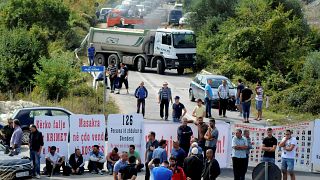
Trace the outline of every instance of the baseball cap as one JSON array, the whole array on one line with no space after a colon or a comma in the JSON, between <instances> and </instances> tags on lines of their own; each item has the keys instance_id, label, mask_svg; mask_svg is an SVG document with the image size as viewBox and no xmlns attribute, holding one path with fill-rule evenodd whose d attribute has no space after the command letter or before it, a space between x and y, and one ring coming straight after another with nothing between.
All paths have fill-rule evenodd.
<instances>
[{"instance_id":1,"label":"baseball cap","mask_svg":"<svg viewBox=\"0 0 320 180\"><path fill-rule=\"evenodd\" d=\"M193 147L191 153L195 155L198 154L198 148L194 147L194 149Z\"/></svg>"}]
</instances>

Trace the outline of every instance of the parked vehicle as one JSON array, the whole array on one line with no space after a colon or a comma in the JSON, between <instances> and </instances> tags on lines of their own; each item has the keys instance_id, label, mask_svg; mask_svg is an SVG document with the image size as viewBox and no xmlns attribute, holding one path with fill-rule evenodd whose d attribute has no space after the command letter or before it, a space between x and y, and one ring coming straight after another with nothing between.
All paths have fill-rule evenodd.
<instances>
[{"instance_id":1,"label":"parked vehicle","mask_svg":"<svg viewBox=\"0 0 320 180\"><path fill-rule=\"evenodd\" d=\"M222 80L226 80L229 88L229 96L234 99L237 92L237 87L232 84L232 83L227 77L219 75L205 74L197 74L195 78L191 81L189 89L189 98L191 101L195 101L195 99L202 99L204 102L205 94L205 86L207 82L208 79L212 79L212 83L213 82L211 87L213 91L213 96L212 107L217 107L219 103L218 88L222 83Z\"/></svg>"},{"instance_id":2,"label":"parked vehicle","mask_svg":"<svg viewBox=\"0 0 320 180\"><path fill-rule=\"evenodd\" d=\"M122 28L116 29L115 28L105 29L91 28L89 33L83 43L87 42L88 44L93 43L96 51L95 60L95 64L108 66L112 61L118 64L121 62L134 67L141 72L145 71L145 67L156 68L158 74L163 74L166 69L177 69L178 74L183 74L185 68L191 68L195 65L196 49L196 38L194 32L190 30L178 29L165 29L149 30L127 29Z\"/></svg>"},{"instance_id":3,"label":"parked vehicle","mask_svg":"<svg viewBox=\"0 0 320 180\"><path fill-rule=\"evenodd\" d=\"M31 176L32 174L32 164L29 158L25 158L20 155L14 156L10 156L7 154L5 154L6 149L5 148L1 143L0 145L0 179L7 180L18 179L27 178Z\"/></svg>"},{"instance_id":4,"label":"parked vehicle","mask_svg":"<svg viewBox=\"0 0 320 180\"><path fill-rule=\"evenodd\" d=\"M55 107L32 107L30 108L24 108L15 110L11 118L13 119L17 119L20 121L22 130L23 130L23 136L22 140L23 144L27 144L29 141L29 136L30 132L29 127L31 124L34 124L34 117L37 116L43 116L41 115L48 116L69 116L73 114L73 113L63 108Z\"/></svg>"},{"instance_id":5,"label":"parked vehicle","mask_svg":"<svg viewBox=\"0 0 320 180\"><path fill-rule=\"evenodd\" d=\"M113 8L101 8L99 18L98 20L101 22L105 22L106 20L106 18L108 14L112 9Z\"/></svg>"},{"instance_id":6,"label":"parked vehicle","mask_svg":"<svg viewBox=\"0 0 320 180\"><path fill-rule=\"evenodd\" d=\"M116 9L114 9L110 11L107 17L107 22L106 20L107 27L112 27L116 26L121 27L133 28L135 24L142 24L144 23L143 19L135 9L129 9L128 11L124 11ZM132 11L131 12L131 13L128 12Z\"/></svg>"},{"instance_id":7,"label":"parked vehicle","mask_svg":"<svg viewBox=\"0 0 320 180\"><path fill-rule=\"evenodd\" d=\"M178 10L182 10L183 8L183 4L179 3L177 3L174 5L174 9Z\"/></svg>"},{"instance_id":8,"label":"parked vehicle","mask_svg":"<svg viewBox=\"0 0 320 180\"><path fill-rule=\"evenodd\" d=\"M168 24L171 25L171 24L175 25L179 25L179 21L181 17L182 19L182 11L180 10L170 10L168 14Z\"/></svg>"}]
</instances>

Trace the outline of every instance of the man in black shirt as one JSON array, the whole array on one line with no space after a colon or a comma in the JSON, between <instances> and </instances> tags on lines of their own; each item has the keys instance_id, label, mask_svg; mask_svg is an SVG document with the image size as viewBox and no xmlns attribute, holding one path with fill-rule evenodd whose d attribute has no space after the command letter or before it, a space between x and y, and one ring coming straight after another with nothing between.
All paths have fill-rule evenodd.
<instances>
[{"instance_id":1,"label":"man in black shirt","mask_svg":"<svg viewBox=\"0 0 320 180\"><path fill-rule=\"evenodd\" d=\"M10 146L10 142L13 132L14 132L13 123L13 119L9 118L8 121L8 125L5 126L1 129L0 134L1 139L4 141L4 144L7 148L8 150Z\"/></svg>"},{"instance_id":2,"label":"man in black shirt","mask_svg":"<svg viewBox=\"0 0 320 180\"><path fill-rule=\"evenodd\" d=\"M277 140L272 134L272 128L268 128L267 131L267 137L264 138L262 146L262 150L264 151L262 162L270 162L275 163L275 152L277 145Z\"/></svg>"},{"instance_id":3,"label":"man in black shirt","mask_svg":"<svg viewBox=\"0 0 320 180\"><path fill-rule=\"evenodd\" d=\"M187 178L189 178L193 180L201 180L201 178L203 167L203 161L198 156L198 148L194 147L191 152L191 156L187 157L184 161L184 167L183 165L184 171L185 173Z\"/></svg>"},{"instance_id":4,"label":"man in black shirt","mask_svg":"<svg viewBox=\"0 0 320 180\"><path fill-rule=\"evenodd\" d=\"M187 125L188 124L188 120L187 118L183 118L182 123L182 125L178 128L177 133L178 140L181 148L188 154L190 147L190 143L191 137L193 134L192 128Z\"/></svg>"},{"instance_id":5,"label":"man in black shirt","mask_svg":"<svg viewBox=\"0 0 320 180\"><path fill-rule=\"evenodd\" d=\"M71 170L72 174L75 174L80 175L84 173L84 163L85 165L83 158L82 153L81 155L80 149L76 149L75 152L76 153L71 154L69 160L69 165L71 166Z\"/></svg>"},{"instance_id":6,"label":"man in black shirt","mask_svg":"<svg viewBox=\"0 0 320 180\"><path fill-rule=\"evenodd\" d=\"M240 102L242 105L242 109L243 113L244 123L249 123L250 109L251 104L252 96L253 93L251 89L250 90L248 86L247 88L243 89L240 95Z\"/></svg>"},{"instance_id":7,"label":"man in black shirt","mask_svg":"<svg viewBox=\"0 0 320 180\"><path fill-rule=\"evenodd\" d=\"M32 124L31 126L30 124L30 129L31 131L29 139L30 158L34 165L33 168L33 176L34 176L38 179L40 179L40 156L42 149L43 145L44 145L42 133L38 131L36 126Z\"/></svg>"},{"instance_id":8,"label":"man in black shirt","mask_svg":"<svg viewBox=\"0 0 320 180\"><path fill-rule=\"evenodd\" d=\"M129 164L125 167L119 171L118 175L118 179L121 180L135 180L137 176L137 170L135 166L136 166L135 161L136 163L136 158L134 156L130 156L132 157L129 157Z\"/></svg>"},{"instance_id":9,"label":"man in black shirt","mask_svg":"<svg viewBox=\"0 0 320 180\"><path fill-rule=\"evenodd\" d=\"M120 76L119 87L119 91L115 94L120 94L120 91L122 87L123 82L124 83L127 91L127 94L129 94L128 87L129 89L128 84L128 68L124 63L120 63Z\"/></svg>"},{"instance_id":10,"label":"man in black shirt","mask_svg":"<svg viewBox=\"0 0 320 180\"><path fill-rule=\"evenodd\" d=\"M155 138L156 135L155 132L151 131L148 135L148 142L146 144L145 160L146 164L145 165L146 169L145 180L149 180L150 178L150 171L148 167L149 167L148 165L151 160L152 160L153 152L157 147L158 149L159 143Z\"/></svg>"},{"instance_id":11,"label":"man in black shirt","mask_svg":"<svg viewBox=\"0 0 320 180\"><path fill-rule=\"evenodd\" d=\"M182 103L179 102L180 98L181 97L177 96L173 99L175 99L175 103L172 106L173 110L172 114L173 120L173 122L180 122L182 118L187 112L186 108L185 107ZM184 111L182 114L182 110Z\"/></svg>"},{"instance_id":12,"label":"man in black shirt","mask_svg":"<svg viewBox=\"0 0 320 180\"><path fill-rule=\"evenodd\" d=\"M220 167L218 161L214 158L212 149L208 149L205 153L207 158L205 163L205 167L204 167L202 175L203 179L204 180L215 180L220 174Z\"/></svg>"}]
</instances>

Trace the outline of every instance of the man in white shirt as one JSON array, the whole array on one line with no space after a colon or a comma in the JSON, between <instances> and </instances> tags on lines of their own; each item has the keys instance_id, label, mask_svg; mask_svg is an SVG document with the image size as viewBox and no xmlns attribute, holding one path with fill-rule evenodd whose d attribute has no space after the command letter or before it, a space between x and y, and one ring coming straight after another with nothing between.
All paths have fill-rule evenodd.
<instances>
[{"instance_id":1,"label":"man in white shirt","mask_svg":"<svg viewBox=\"0 0 320 180\"><path fill-rule=\"evenodd\" d=\"M60 168L63 167L61 168L65 169L65 157L56 152L56 148L57 147L53 146L50 148L50 152L46 155L46 171L49 178L53 173L60 173Z\"/></svg>"},{"instance_id":2,"label":"man in white shirt","mask_svg":"<svg viewBox=\"0 0 320 180\"><path fill-rule=\"evenodd\" d=\"M228 104L229 94L229 88L227 84L227 81L226 80L222 80L222 84L218 87L219 105L219 116L221 117L223 114L223 117L226 117L226 112Z\"/></svg>"},{"instance_id":3,"label":"man in white shirt","mask_svg":"<svg viewBox=\"0 0 320 180\"><path fill-rule=\"evenodd\" d=\"M292 137L292 131L290 130L286 130L285 135L285 136L282 140L279 145L279 147L282 147L282 152L281 159L282 157L281 164L281 168L283 175L283 180L287 180L287 174L289 173L291 180L295 180L294 167L294 159L296 155L297 143L297 141L295 137Z\"/></svg>"}]
</instances>

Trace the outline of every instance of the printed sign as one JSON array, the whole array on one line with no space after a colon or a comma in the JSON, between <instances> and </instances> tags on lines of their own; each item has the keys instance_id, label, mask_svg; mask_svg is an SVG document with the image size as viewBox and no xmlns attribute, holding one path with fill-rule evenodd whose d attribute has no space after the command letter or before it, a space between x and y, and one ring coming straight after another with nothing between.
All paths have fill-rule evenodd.
<instances>
[{"instance_id":1,"label":"printed sign","mask_svg":"<svg viewBox=\"0 0 320 180\"><path fill-rule=\"evenodd\" d=\"M142 136L143 131L142 128L143 120L143 116L140 114L131 114L127 115L121 114L110 114L108 117L107 130L108 128L108 152L111 152L114 147L118 148L120 153L123 151L128 151L130 145L135 145L136 151L140 152Z\"/></svg>"},{"instance_id":2,"label":"printed sign","mask_svg":"<svg viewBox=\"0 0 320 180\"><path fill-rule=\"evenodd\" d=\"M144 126L144 131L142 144L141 153L142 154L144 155L146 150L145 148L146 146L146 142L148 141L147 136L150 131L154 131L156 134L156 138L158 141L162 139L164 139L168 141L167 149L166 150L168 153L168 157L170 157L172 151L173 145L173 140L177 140L177 131L178 127L182 124L175 123L171 124L153 123L145 123ZM223 168L227 167L230 159L228 150L230 135L230 124L216 121L216 126L219 131L219 136L217 144L216 157L218 161L221 168ZM193 135L194 137L198 137L198 132L197 127L193 124L189 124L188 126L192 127ZM143 162L145 160L144 156L141 156Z\"/></svg>"},{"instance_id":3,"label":"printed sign","mask_svg":"<svg viewBox=\"0 0 320 180\"><path fill-rule=\"evenodd\" d=\"M320 130L319 132L320 126L320 119L319 119L314 122L314 132L313 137L315 141L313 141L312 150L312 159L313 167L313 171L320 171L320 139L319 141L320 134Z\"/></svg>"},{"instance_id":4,"label":"printed sign","mask_svg":"<svg viewBox=\"0 0 320 180\"><path fill-rule=\"evenodd\" d=\"M42 149L41 158L41 163L45 163L45 155L49 153L51 145L52 146L56 146L57 150L55 151L61 155L65 156L66 160L68 157L68 141L69 123L68 116L35 116L34 124L35 124L38 130L42 133L43 137L44 145Z\"/></svg>"},{"instance_id":5,"label":"printed sign","mask_svg":"<svg viewBox=\"0 0 320 180\"><path fill-rule=\"evenodd\" d=\"M314 138L313 133L314 122L307 122L303 123L299 123L286 126L270 126L273 130L273 135L278 141L278 145L282 139L285 135L285 130L289 129L293 131L292 137L296 137L298 145L297 146L295 162L295 170L307 171L311 169L311 154L313 139ZM243 129L241 130L248 129L250 132L250 136L253 143L253 148L250 152L249 159L249 166L255 166L261 162L263 154L261 148L264 137L267 137L266 131L268 127L264 127L255 125L234 124L232 128L233 130L238 129ZM281 168L281 157L282 149L277 145L276 154L276 164ZM234 132L231 133L234 135Z\"/></svg>"},{"instance_id":6,"label":"printed sign","mask_svg":"<svg viewBox=\"0 0 320 180\"><path fill-rule=\"evenodd\" d=\"M72 154L76 148L79 148L83 155L85 159L88 159L88 155L92 149L93 145L99 145L102 152L105 152L105 116L103 115L71 115L70 118L70 139L69 154Z\"/></svg>"}]
</instances>

